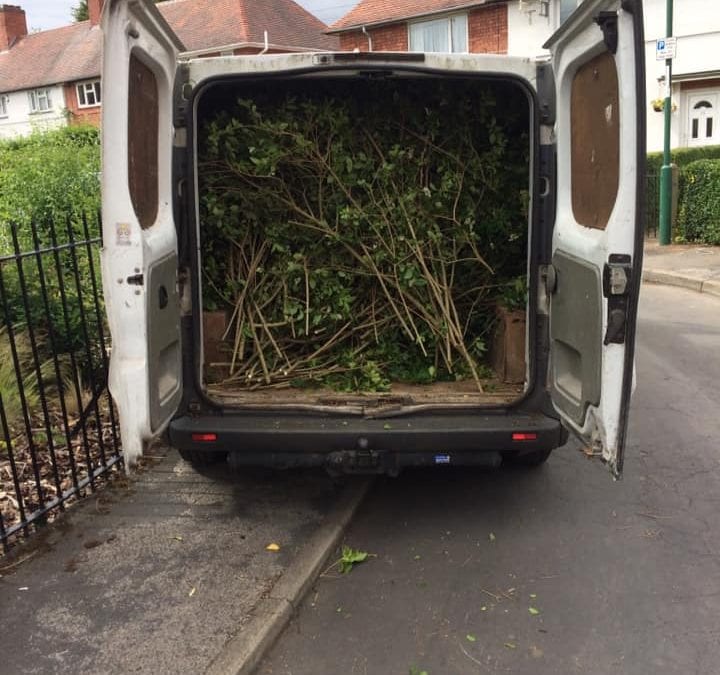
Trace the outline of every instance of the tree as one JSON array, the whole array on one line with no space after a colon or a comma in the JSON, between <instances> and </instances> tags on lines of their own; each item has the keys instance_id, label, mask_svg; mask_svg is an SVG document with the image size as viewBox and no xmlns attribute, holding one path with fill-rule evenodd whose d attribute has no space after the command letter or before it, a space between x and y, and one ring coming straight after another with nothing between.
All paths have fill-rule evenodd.
<instances>
[{"instance_id":1,"label":"tree","mask_svg":"<svg viewBox=\"0 0 720 675\"><path fill-rule=\"evenodd\" d=\"M71 14L74 22L79 22L89 20L88 0L79 0L78 4L71 9ZM156 3L164 1L162 0L155 0Z\"/></svg>"},{"instance_id":2,"label":"tree","mask_svg":"<svg viewBox=\"0 0 720 675\"><path fill-rule=\"evenodd\" d=\"M74 22L79 22L89 20L88 0L79 0L79 3L71 9L71 13Z\"/></svg>"}]
</instances>

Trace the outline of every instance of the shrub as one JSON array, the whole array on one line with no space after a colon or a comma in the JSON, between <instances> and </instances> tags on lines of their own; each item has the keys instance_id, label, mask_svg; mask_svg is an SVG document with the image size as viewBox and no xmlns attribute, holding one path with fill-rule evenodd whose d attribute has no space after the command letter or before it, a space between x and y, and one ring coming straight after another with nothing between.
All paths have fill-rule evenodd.
<instances>
[{"instance_id":1,"label":"shrub","mask_svg":"<svg viewBox=\"0 0 720 675\"><path fill-rule=\"evenodd\" d=\"M51 245L54 237L60 245L68 243L71 234L77 241L85 238L83 215L88 217L92 236L97 234L97 215L100 205L99 173L100 167L99 131L92 127L69 127L0 142L0 257L13 252L13 228L16 234L18 249L26 253L36 249L31 223L35 223L38 242L42 248ZM52 327L57 352L76 352L85 346L81 312L81 303L93 335L94 305L91 289L90 255L94 256L95 273L99 272L96 247L64 247L56 256L48 252L42 255L39 263L36 256L25 256L20 262L10 259L0 263L5 301L0 307L0 328L9 321L19 330L29 324L47 335ZM41 279L45 282L48 299L47 308L42 296ZM67 300L67 317L61 301L61 283ZM47 341L40 357L49 359L50 349ZM25 292L19 270L21 264L24 278ZM55 230L52 235L51 222Z\"/></svg>"},{"instance_id":2,"label":"shrub","mask_svg":"<svg viewBox=\"0 0 720 675\"><path fill-rule=\"evenodd\" d=\"M688 241L693 241L707 244L720 245L720 160L713 160L703 159L688 164L682 171L678 225L683 237Z\"/></svg>"},{"instance_id":3,"label":"shrub","mask_svg":"<svg viewBox=\"0 0 720 675\"><path fill-rule=\"evenodd\" d=\"M671 161L681 169L690 163L702 159L720 159L720 145L705 146L688 148L679 148L671 151ZM663 163L663 152L654 152L647 155L647 172L659 174Z\"/></svg>"},{"instance_id":4,"label":"shrub","mask_svg":"<svg viewBox=\"0 0 720 675\"><path fill-rule=\"evenodd\" d=\"M646 200L646 229L657 229L659 214L660 174L663 163L663 152L654 152L647 155L646 174L648 176ZM679 185L679 191L682 195L684 175L682 169L689 164L701 159L720 159L720 145L676 149L671 151L671 161L680 168ZM677 233L681 239L684 238L681 231Z\"/></svg>"},{"instance_id":5,"label":"shrub","mask_svg":"<svg viewBox=\"0 0 720 675\"><path fill-rule=\"evenodd\" d=\"M17 223L20 243L25 248L32 246L29 222L34 221L41 226L41 239L47 241L47 232L41 225L52 218L62 230L67 217L75 221L75 230L80 233L79 217L82 213L95 215L100 208L100 189L98 177L100 169L99 131L93 127L67 127L61 129L35 134L28 137L0 142L0 254L11 250L9 223Z\"/></svg>"}]
</instances>

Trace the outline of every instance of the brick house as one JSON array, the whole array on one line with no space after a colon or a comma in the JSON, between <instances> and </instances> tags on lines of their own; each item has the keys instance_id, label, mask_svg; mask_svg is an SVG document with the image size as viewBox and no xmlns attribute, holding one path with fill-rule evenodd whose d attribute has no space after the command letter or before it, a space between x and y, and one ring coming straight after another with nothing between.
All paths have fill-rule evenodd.
<instances>
[{"instance_id":1,"label":"brick house","mask_svg":"<svg viewBox=\"0 0 720 675\"><path fill-rule=\"evenodd\" d=\"M487 53L533 56L545 53L542 46L547 39L573 11L582 0L397 0L361 0L352 10L329 27L328 34L338 35L343 49L365 51L425 51Z\"/></svg>"},{"instance_id":2,"label":"brick house","mask_svg":"<svg viewBox=\"0 0 720 675\"><path fill-rule=\"evenodd\" d=\"M328 33L338 35L342 50L375 51L427 51L489 53L503 54L508 53L508 4L507 0L384 0L362 0L350 12L330 26Z\"/></svg>"},{"instance_id":3,"label":"brick house","mask_svg":"<svg viewBox=\"0 0 720 675\"><path fill-rule=\"evenodd\" d=\"M88 0L89 20L51 30L28 34L25 12L20 6L0 4L0 138L27 134L35 130L80 123L99 124L102 96L100 77L102 38L99 24L103 0ZM338 38L325 34L325 24L291 0L169 0L156 6L192 56L200 56L331 50L338 48Z\"/></svg>"}]
</instances>

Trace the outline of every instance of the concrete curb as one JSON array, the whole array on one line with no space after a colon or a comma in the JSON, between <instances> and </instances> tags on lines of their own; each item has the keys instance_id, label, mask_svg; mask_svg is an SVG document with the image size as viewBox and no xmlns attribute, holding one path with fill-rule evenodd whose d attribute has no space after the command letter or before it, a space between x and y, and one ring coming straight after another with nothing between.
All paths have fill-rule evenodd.
<instances>
[{"instance_id":1,"label":"concrete curb","mask_svg":"<svg viewBox=\"0 0 720 675\"><path fill-rule=\"evenodd\" d=\"M698 292L705 293L720 297L720 281L716 280L704 280L693 278L670 272L649 269L645 269L642 276L643 282L647 283L680 287Z\"/></svg>"},{"instance_id":2,"label":"concrete curb","mask_svg":"<svg viewBox=\"0 0 720 675\"><path fill-rule=\"evenodd\" d=\"M234 636L225 645L206 671L206 675L249 675L257 666L267 651L273 644L291 618L292 614L323 569L328 557L339 544L346 528L373 482L371 478L356 480L348 486L321 526L313 535L271 590L268 596L262 599L254 611L252 619Z\"/></svg>"}]
</instances>

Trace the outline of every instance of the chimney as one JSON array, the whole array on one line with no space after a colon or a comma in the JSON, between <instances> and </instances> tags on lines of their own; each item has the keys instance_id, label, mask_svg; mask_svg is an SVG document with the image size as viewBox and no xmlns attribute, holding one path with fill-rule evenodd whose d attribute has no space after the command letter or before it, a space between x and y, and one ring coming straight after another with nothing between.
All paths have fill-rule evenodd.
<instances>
[{"instance_id":1,"label":"chimney","mask_svg":"<svg viewBox=\"0 0 720 675\"><path fill-rule=\"evenodd\" d=\"M88 5L89 21L92 26L99 25L103 7L104 0L88 0Z\"/></svg>"},{"instance_id":2,"label":"chimney","mask_svg":"<svg viewBox=\"0 0 720 675\"><path fill-rule=\"evenodd\" d=\"M0 52L9 50L15 43L20 38L24 37L28 34L25 11L19 6L0 4Z\"/></svg>"}]
</instances>

